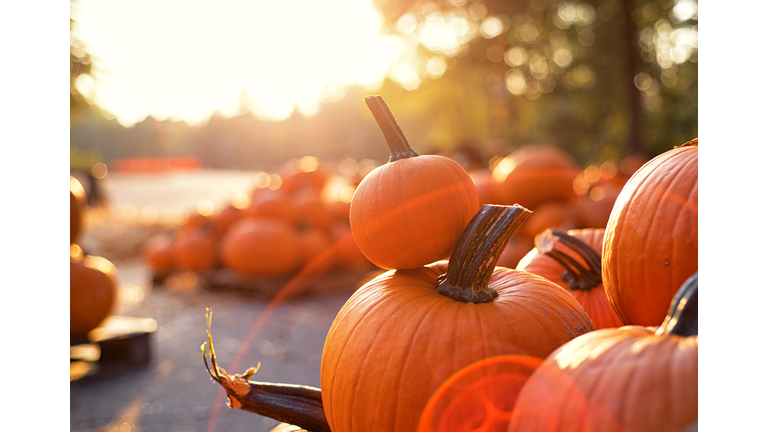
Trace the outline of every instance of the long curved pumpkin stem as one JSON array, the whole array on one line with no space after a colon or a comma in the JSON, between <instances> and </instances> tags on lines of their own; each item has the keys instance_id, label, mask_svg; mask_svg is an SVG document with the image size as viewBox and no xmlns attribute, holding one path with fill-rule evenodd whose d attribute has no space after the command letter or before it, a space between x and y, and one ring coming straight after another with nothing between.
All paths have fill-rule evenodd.
<instances>
[{"instance_id":1,"label":"long curved pumpkin stem","mask_svg":"<svg viewBox=\"0 0 768 432\"><path fill-rule=\"evenodd\" d=\"M258 371L260 364L255 367L250 367L242 374L229 374L217 364L211 333L212 312L208 307L206 314L208 329L208 341L202 344L201 348L205 365L211 377L225 389L227 396L227 405L231 408L241 409L297 426L312 432L327 432L331 431L325 416L322 402L320 389L308 386L255 382L249 380ZM209 354L211 363L207 363Z\"/></svg>"},{"instance_id":2,"label":"long curved pumpkin stem","mask_svg":"<svg viewBox=\"0 0 768 432\"><path fill-rule=\"evenodd\" d=\"M696 272L685 281L678 290L670 304L670 308L664 321L655 334L662 334L682 336L684 337L698 335L698 272Z\"/></svg>"},{"instance_id":3,"label":"long curved pumpkin stem","mask_svg":"<svg viewBox=\"0 0 768 432\"><path fill-rule=\"evenodd\" d=\"M588 291L602 284L602 274L601 257L594 249L578 238L571 236L565 231L552 229L548 229L534 237L534 243L538 251L552 258L566 269L561 278L568 283L571 290L577 290ZM571 256L554 248L557 242L570 249L586 262L586 267Z\"/></svg>"},{"instance_id":4,"label":"long curved pumpkin stem","mask_svg":"<svg viewBox=\"0 0 768 432\"><path fill-rule=\"evenodd\" d=\"M484 204L479 210L465 228L449 261L447 273L440 276L437 281L437 292L458 301L476 303L488 303L499 295L496 291L488 286L497 262L509 240L516 230L533 212L517 204L510 206Z\"/></svg>"},{"instance_id":5,"label":"long curved pumpkin stem","mask_svg":"<svg viewBox=\"0 0 768 432\"><path fill-rule=\"evenodd\" d=\"M381 96L376 95L372 95L364 98L364 99L380 129L390 150L390 157L388 162L394 162L394 161L411 157L420 156L411 147L402 130L399 126L395 118Z\"/></svg>"}]
</instances>

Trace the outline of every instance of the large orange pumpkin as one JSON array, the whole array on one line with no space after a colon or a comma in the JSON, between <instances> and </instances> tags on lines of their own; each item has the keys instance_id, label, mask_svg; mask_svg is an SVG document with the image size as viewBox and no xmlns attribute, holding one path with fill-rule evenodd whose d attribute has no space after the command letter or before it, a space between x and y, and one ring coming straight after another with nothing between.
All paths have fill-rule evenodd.
<instances>
[{"instance_id":1,"label":"large orange pumpkin","mask_svg":"<svg viewBox=\"0 0 768 432\"><path fill-rule=\"evenodd\" d=\"M364 178L355 191L350 207L350 225L354 237L364 255L377 266L386 269L402 269L417 268L449 256L453 250L463 229L479 208L478 196L471 178L458 163L446 157L435 155L419 155L412 149L399 126L381 97L368 95L365 99L383 133L390 150L389 162L375 169Z\"/></svg>"},{"instance_id":2,"label":"large orange pumpkin","mask_svg":"<svg viewBox=\"0 0 768 432\"><path fill-rule=\"evenodd\" d=\"M602 262L603 280L607 296L623 323L648 326L661 324L666 314L666 310L678 287L692 274L698 270L698 143L696 139L655 157L636 171L625 185L615 203L606 228Z\"/></svg>"},{"instance_id":3,"label":"large orange pumpkin","mask_svg":"<svg viewBox=\"0 0 768 432\"><path fill-rule=\"evenodd\" d=\"M556 283L571 293L585 309L597 329L623 326L623 323L613 309L606 295L602 282L601 257L598 251L602 251L605 230L588 228L565 231L548 229L536 236L534 248L516 265L518 270L527 271L542 276Z\"/></svg>"},{"instance_id":4,"label":"large orange pumpkin","mask_svg":"<svg viewBox=\"0 0 768 432\"><path fill-rule=\"evenodd\" d=\"M176 248L175 240L172 236L165 234L160 234L149 238L142 248L142 253L144 260L153 271L161 273L169 272L175 269L179 263Z\"/></svg>"},{"instance_id":5,"label":"large orange pumpkin","mask_svg":"<svg viewBox=\"0 0 768 432\"><path fill-rule=\"evenodd\" d=\"M281 219L265 217L261 218L246 217L240 219L232 224L220 241L220 257L223 264L228 268L253 276L284 276L296 270L301 264L301 255L299 247L299 236L295 227Z\"/></svg>"},{"instance_id":6,"label":"large orange pumpkin","mask_svg":"<svg viewBox=\"0 0 768 432\"><path fill-rule=\"evenodd\" d=\"M117 270L113 264L103 257L88 255L84 255L79 247L75 245L70 247L70 335L84 336L91 330L99 326L110 313L114 305L118 278Z\"/></svg>"},{"instance_id":7,"label":"large orange pumpkin","mask_svg":"<svg viewBox=\"0 0 768 432\"><path fill-rule=\"evenodd\" d=\"M362 431L415 431L421 414L431 396L445 380L464 367L485 358L508 354L523 354L542 358L567 341L594 328L587 314L573 297L554 283L533 274L494 266L499 255L517 226L531 212L519 206L492 206L484 205L470 222L449 262L441 261L420 268L385 272L358 289L341 309L328 332L321 359L321 382L323 406L330 428L335 432Z\"/></svg>"},{"instance_id":8,"label":"large orange pumpkin","mask_svg":"<svg viewBox=\"0 0 768 432\"><path fill-rule=\"evenodd\" d=\"M202 228L195 228L178 232L173 245L173 251L175 254L177 264L184 269L199 272L207 271L215 267L218 261L218 238L213 231Z\"/></svg>"},{"instance_id":9,"label":"large orange pumpkin","mask_svg":"<svg viewBox=\"0 0 768 432\"><path fill-rule=\"evenodd\" d=\"M580 336L568 342L549 355L525 383L518 397L508 432L533 432L548 431L571 432L680 432L698 424L698 276L694 275L684 283L670 305L665 321L661 327L623 326L619 328L597 330Z\"/></svg>"}]
</instances>

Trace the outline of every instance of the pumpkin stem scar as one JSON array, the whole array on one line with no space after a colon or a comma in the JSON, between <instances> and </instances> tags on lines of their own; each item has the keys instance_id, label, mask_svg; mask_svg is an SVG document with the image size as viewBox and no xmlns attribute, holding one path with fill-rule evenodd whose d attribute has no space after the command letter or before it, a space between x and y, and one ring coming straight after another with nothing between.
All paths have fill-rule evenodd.
<instances>
[{"instance_id":1,"label":"pumpkin stem scar","mask_svg":"<svg viewBox=\"0 0 768 432\"><path fill-rule=\"evenodd\" d=\"M213 379L225 389L227 396L228 407L241 409L297 426L312 432L327 432L331 431L325 416L322 402L320 389L308 386L257 382L250 381L251 377L259 370L260 363L255 367L250 367L242 374L229 374L217 364L211 333L212 310L208 307L206 310L208 341L202 344L203 357L206 368ZM207 359L210 354L210 365Z\"/></svg>"},{"instance_id":2,"label":"pumpkin stem scar","mask_svg":"<svg viewBox=\"0 0 768 432\"><path fill-rule=\"evenodd\" d=\"M510 238L519 227L533 212L517 204L510 206L484 204L470 221L460 237L448 264L447 273L438 277L436 288L438 293L464 303L488 303L498 296L497 292L488 286L497 262Z\"/></svg>"},{"instance_id":3,"label":"pumpkin stem scar","mask_svg":"<svg viewBox=\"0 0 768 432\"><path fill-rule=\"evenodd\" d=\"M534 237L534 243L538 251L552 258L566 269L561 278L568 283L570 290L580 290L588 292L602 283L602 273L601 256L590 246L578 238L568 235L565 231L548 229ZM558 242L574 252L586 262L586 267L571 256L554 248Z\"/></svg>"},{"instance_id":4,"label":"pumpkin stem scar","mask_svg":"<svg viewBox=\"0 0 768 432\"><path fill-rule=\"evenodd\" d=\"M670 308L664 321L655 334L675 335L685 337L698 335L698 272L694 272L681 286L676 293L670 304Z\"/></svg>"},{"instance_id":5,"label":"pumpkin stem scar","mask_svg":"<svg viewBox=\"0 0 768 432\"><path fill-rule=\"evenodd\" d=\"M388 162L392 162L402 159L419 156L411 147L402 130L399 126L395 118L381 96L374 95L363 98L372 113L381 131L390 150L390 157Z\"/></svg>"}]
</instances>

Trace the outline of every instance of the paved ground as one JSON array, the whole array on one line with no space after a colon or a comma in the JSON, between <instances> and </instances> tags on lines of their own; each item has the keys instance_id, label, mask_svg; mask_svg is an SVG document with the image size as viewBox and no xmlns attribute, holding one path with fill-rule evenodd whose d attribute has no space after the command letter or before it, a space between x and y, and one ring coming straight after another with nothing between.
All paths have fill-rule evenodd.
<instances>
[{"instance_id":1,"label":"paved ground","mask_svg":"<svg viewBox=\"0 0 768 432\"><path fill-rule=\"evenodd\" d=\"M150 341L151 361L145 368L109 378L98 379L103 374L70 383L70 430L79 432L104 431L134 432L239 431L257 432L269 430L279 422L258 415L226 407L220 386L210 379L203 362L200 347L206 339L206 307L213 310L213 337L219 363L231 373L239 373L261 361L261 368L253 380L320 386L320 358L326 334L336 314L354 289L374 275L347 275L317 284L316 289L332 288L330 292L291 299L273 309L266 323L250 341L244 341L255 321L265 313L274 294L250 290L212 289L200 283L194 274L177 274L158 286L153 286L150 272L140 258L140 246L147 237L169 228L156 224L146 226L138 222L143 210L150 209L161 219L167 220L169 214L194 210L201 199L208 199L217 206L228 201L234 193L248 191L252 185L252 172L202 172L142 176L110 175L100 184L112 206L110 212L91 212L81 244L87 252L105 257L114 263L119 273L118 301L113 314L154 319L158 326ZM228 367L242 348L242 361L234 368Z\"/></svg>"},{"instance_id":2,"label":"paved ground","mask_svg":"<svg viewBox=\"0 0 768 432\"><path fill-rule=\"evenodd\" d=\"M244 349L241 364L227 372L241 372L261 361L261 368L253 380L320 386L320 359L325 336L336 314L356 286L350 285L347 289L336 287L331 293L300 297L287 301L273 309L265 325L248 344L244 340L255 321L264 313L271 300L256 291L205 288L190 275L178 275L168 280L161 286L152 287L150 273L139 259L114 261L121 275L121 303L117 306L116 314L152 318L158 323L157 331L151 337L152 360L146 368L105 379L98 379L99 375L70 383L70 431L170 432L195 431L267 431L277 425L277 421L239 410L227 408L221 398L219 385L211 380L204 366L200 346L206 339L205 308L210 307L213 311L212 333L218 359L223 367L230 366L239 350ZM217 409L216 423L208 423Z\"/></svg>"}]
</instances>

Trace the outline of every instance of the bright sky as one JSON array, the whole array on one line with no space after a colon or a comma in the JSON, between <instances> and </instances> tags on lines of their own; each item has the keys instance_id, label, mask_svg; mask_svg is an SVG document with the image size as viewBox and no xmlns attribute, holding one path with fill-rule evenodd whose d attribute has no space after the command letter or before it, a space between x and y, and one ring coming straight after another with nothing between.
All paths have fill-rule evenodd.
<instances>
[{"instance_id":1,"label":"bright sky","mask_svg":"<svg viewBox=\"0 0 768 432\"><path fill-rule=\"evenodd\" d=\"M378 88L392 63L405 49L400 39L379 34L381 19L368 0L218 0L214 2L197 0L77 0L71 14L76 23L75 34L85 45L85 50L94 57L95 81L86 76L77 82L78 89L116 117L121 124L130 126L150 115L162 119L183 120L193 124L205 122L216 109L227 116L236 114L243 103L261 119L282 120L289 116L295 108L307 115L315 114L321 101L339 99L348 84L361 84L374 91Z\"/></svg>"}]
</instances>

